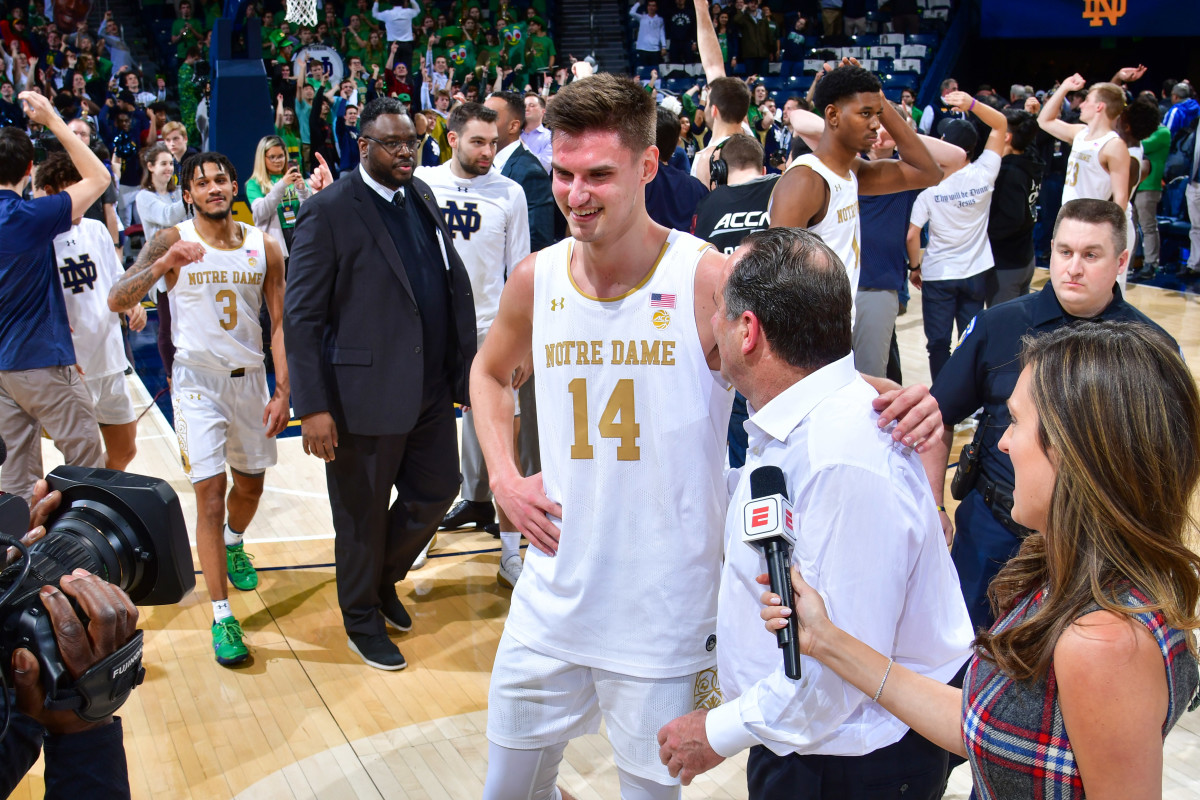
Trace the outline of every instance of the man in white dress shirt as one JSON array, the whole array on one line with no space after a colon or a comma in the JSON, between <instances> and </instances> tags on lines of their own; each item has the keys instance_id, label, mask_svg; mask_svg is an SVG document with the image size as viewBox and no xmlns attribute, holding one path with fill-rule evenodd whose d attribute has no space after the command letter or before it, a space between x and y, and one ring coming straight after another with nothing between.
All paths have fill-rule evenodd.
<instances>
[{"instance_id":1,"label":"man in white dress shirt","mask_svg":"<svg viewBox=\"0 0 1200 800\"><path fill-rule=\"evenodd\" d=\"M662 760L683 783L749 746L747 777L751 800L861 797L869 786L876 796L941 797L948 755L815 661L803 657L800 681L787 679L775 641L751 624L757 616L765 558L742 541L744 503L750 499L750 474L763 464L783 469L796 520L796 545L791 562L817 586L838 622L915 671L948 682L969 656L973 632L919 458L877 427L871 404L875 391L855 372L851 352L851 298L849 281L838 257L817 236L803 229L776 228L750 235L727 264L712 320L724 375L746 396L752 412L746 425L750 446L727 515L717 623L718 669L726 702L718 708L693 712L669 723L659 733Z\"/></svg>"}]
</instances>

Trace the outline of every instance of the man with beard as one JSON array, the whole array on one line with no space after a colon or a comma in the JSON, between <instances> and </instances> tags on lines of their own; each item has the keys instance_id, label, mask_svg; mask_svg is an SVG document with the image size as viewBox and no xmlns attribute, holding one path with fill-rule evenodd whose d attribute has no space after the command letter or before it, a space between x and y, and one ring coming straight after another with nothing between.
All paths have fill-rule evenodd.
<instances>
[{"instance_id":1,"label":"man with beard","mask_svg":"<svg viewBox=\"0 0 1200 800\"><path fill-rule=\"evenodd\" d=\"M237 191L236 170L223 154L209 152L190 157L183 166L182 198L196 210L195 218L159 232L139 255L138 261L109 291L109 309L124 310L137 303L157 281L162 280L171 299L175 353L172 380L175 425L184 469L195 488L197 505L196 545L213 608L212 636L217 662L226 667L241 663L248 657L241 627L230 608L225 577L243 592L257 588L258 578L241 543L262 495L265 470L276 463L275 436L286 428L289 417L289 382L282 327L284 263L281 247L271 236L232 218L231 209ZM273 396L268 394L259 313L265 296L271 319L276 385ZM227 494L226 464L232 469L233 485Z\"/></svg>"},{"instance_id":2,"label":"man with beard","mask_svg":"<svg viewBox=\"0 0 1200 800\"><path fill-rule=\"evenodd\" d=\"M470 278L474 301L478 343L481 347L498 308L502 290L509 272L530 253L530 234L527 201L520 185L491 168L498 148L497 112L478 103L467 102L454 108L448 120L448 139L453 156L440 166L419 168L416 175L430 186ZM472 412L464 409L462 431L462 499L474 507L491 505L487 471L475 432ZM498 580L511 589L521 573L520 534L501 511L499 531L502 547ZM526 363L513 376L514 391L532 372L532 363Z\"/></svg>"},{"instance_id":3,"label":"man with beard","mask_svg":"<svg viewBox=\"0 0 1200 800\"><path fill-rule=\"evenodd\" d=\"M404 578L457 494L459 475L453 402L466 403L466 371L475 351L475 315L470 280L428 185L412 176L420 139L402 104L392 97L369 101L359 116L359 167L302 206L292 246L284 322L295 413L301 419L304 451L325 461L335 534L338 598L351 649L373 668L402 670L406 659L386 635L385 622L404 632L413 622L398 598L395 583ZM392 487L399 496L390 505Z\"/></svg>"}]
</instances>

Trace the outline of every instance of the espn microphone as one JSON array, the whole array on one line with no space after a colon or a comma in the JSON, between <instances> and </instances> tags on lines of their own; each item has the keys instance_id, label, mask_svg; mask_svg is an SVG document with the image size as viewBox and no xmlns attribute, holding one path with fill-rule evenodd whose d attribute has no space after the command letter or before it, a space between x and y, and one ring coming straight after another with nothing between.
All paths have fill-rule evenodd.
<instances>
[{"instance_id":1,"label":"espn microphone","mask_svg":"<svg viewBox=\"0 0 1200 800\"><path fill-rule=\"evenodd\" d=\"M778 595L785 605L792 605L792 585L789 572L792 550L795 543L793 518L782 470L776 466L763 466L754 469L750 476L751 498L744 506L744 527L743 542L761 551L766 558L771 591ZM778 646L783 650L784 670L788 678L799 681L801 674L797 618L794 612L785 627L776 631Z\"/></svg>"}]
</instances>

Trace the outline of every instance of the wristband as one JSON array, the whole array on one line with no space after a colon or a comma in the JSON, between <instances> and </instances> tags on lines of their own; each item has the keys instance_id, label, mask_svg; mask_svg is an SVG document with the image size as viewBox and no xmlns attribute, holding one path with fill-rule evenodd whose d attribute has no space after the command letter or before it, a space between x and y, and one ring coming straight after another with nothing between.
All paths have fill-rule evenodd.
<instances>
[{"instance_id":1,"label":"wristband","mask_svg":"<svg viewBox=\"0 0 1200 800\"><path fill-rule=\"evenodd\" d=\"M971 103L968 109L968 113L969 112L973 111L973 109L976 103L976 99L972 99Z\"/></svg>"},{"instance_id":2,"label":"wristband","mask_svg":"<svg viewBox=\"0 0 1200 800\"><path fill-rule=\"evenodd\" d=\"M921 265L919 264L915 266L909 266L908 269L909 272L913 272L918 271L921 269Z\"/></svg>"},{"instance_id":3,"label":"wristband","mask_svg":"<svg viewBox=\"0 0 1200 800\"><path fill-rule=\"evenodd\" d=\"M946 513L947 511L946 507L943 505L938 505L937 507L938 511L942 513Z\"/></svg>"}]
</instances>

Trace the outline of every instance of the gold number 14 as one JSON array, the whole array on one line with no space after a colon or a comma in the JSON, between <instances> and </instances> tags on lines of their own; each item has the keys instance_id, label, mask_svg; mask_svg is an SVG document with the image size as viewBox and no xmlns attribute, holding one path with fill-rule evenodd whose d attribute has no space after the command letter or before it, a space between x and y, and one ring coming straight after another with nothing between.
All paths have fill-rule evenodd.
<instances>
[{"instance_id":1,"label":"gold number 14","mask_svg":"<svg viewBox=\"0 0 1200 800\"><path fill-rule=\"evenodd\" d=\"M617 456L618 461L636 461L640 459L640 448L637 444L641 426L637 423L633 379L620 379L612 392L598 423L599 434L604 438L618 439ZM575 432L570 454L572 459L593 459L594 450L589 440L589 427L586 378L574 378L568 385L568 390L572 395L574 427Z\"/></svg>"}]
</instances>

